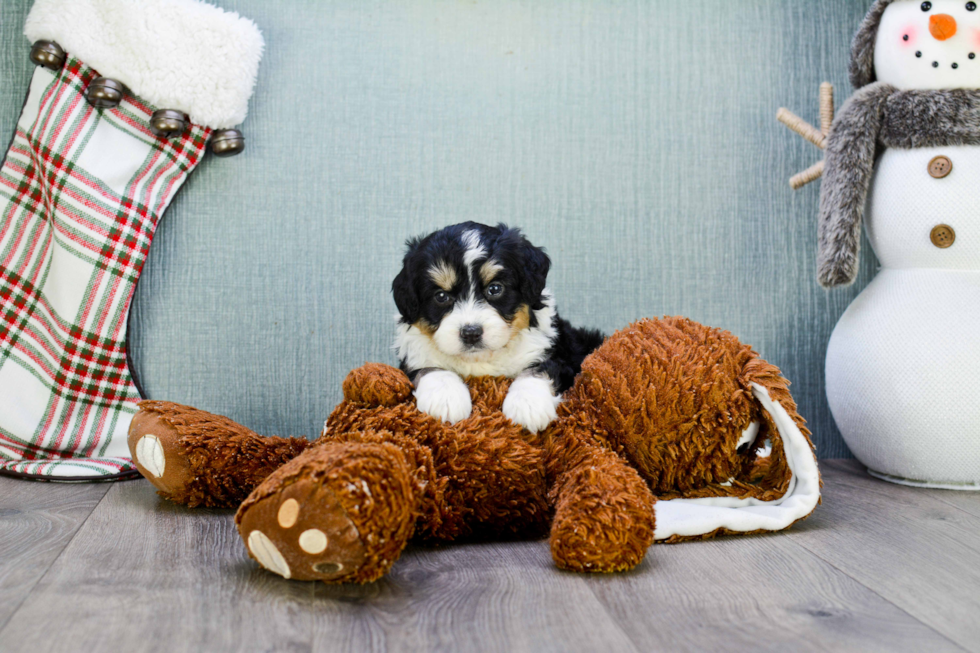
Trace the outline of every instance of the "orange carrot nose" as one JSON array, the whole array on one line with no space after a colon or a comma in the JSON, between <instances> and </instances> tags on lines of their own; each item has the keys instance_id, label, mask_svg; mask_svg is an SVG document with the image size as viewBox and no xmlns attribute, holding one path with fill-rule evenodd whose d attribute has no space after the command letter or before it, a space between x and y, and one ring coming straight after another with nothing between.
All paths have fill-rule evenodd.
<instances>
[{"instance_id":1,"label":"orange carrot nose","mask_svg":"<svg viewBox=\"0 0 980 653\"><path fill-rule=\"evenodd\" d=\"M957 32L957 22L950 14L936 14L931 16L929 26L931 34L939 41L945 41L954 36Z\"/></svg>"}]
</instances>

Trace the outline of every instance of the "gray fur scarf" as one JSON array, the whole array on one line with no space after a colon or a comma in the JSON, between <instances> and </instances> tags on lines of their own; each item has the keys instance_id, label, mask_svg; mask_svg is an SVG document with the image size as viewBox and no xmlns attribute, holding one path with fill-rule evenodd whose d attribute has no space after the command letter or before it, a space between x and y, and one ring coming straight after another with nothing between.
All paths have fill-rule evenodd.
<instances>
[{"instance_id":1,"label":"gray fur scarf","mask_svg":"<svg viewBox=\"0 0 980 653\"><path fill-rule=\"evenodd\" d=\"M827 142L824 177L821 189L819 227L818 280L825 288L853 283L857 274L862 220L867 196L877 156L884 147L905 149L962 145L980 145L980 90L902 91L882 83L873 83L858 90L842 108L834 122Z\"/></svg>"}]
</instances>

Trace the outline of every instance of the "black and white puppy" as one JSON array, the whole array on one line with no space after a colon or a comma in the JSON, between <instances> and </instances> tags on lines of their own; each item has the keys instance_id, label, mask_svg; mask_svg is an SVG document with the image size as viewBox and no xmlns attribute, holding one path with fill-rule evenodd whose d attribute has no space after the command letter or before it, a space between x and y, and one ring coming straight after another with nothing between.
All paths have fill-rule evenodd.
<instances>
[{"instance_id":1,"label":"black and white puppy","mask_svg":"<svg viewBox=\"0 0 980 653\"><path fill-rule=\"evenodd\" d=\"M469 222L444 228L425 237L409 239L402 269L391 286L399 314L395 347L403 369L414 382L418 409L451 424L468 417L472 407L469 391L462 378L477 376L502 376L514 379L502 408L508 418L533 432L543 430L555 417L561 393L571 386L584 358L604 341L599 331L575 329L557 315L553 296L545 284L551 261L542 249L531 244L518 229Z\"/></svg>"}]
</instances>

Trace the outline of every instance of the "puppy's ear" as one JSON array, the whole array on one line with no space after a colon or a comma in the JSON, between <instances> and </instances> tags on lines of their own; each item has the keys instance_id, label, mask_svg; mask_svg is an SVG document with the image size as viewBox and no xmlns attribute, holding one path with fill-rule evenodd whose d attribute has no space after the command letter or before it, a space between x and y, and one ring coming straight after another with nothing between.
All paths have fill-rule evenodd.
<instances>
[{"instance_id":1,"label":"puppy's ear","mask_svg":"<svg viewBox=\"0 0 980 653\"><path fill-rule=\"evenodd\" d=\"M411 239L406 243L408 250L403 260L403 267L392 283L392 293L397 308L404 321L408 324L412 324L418 320L420 311L420 299L415 284L412 256L419 246L419 239Z\"/></svg>"},{"instance_id":2,"label":"puppy's ear","mask_svg":"<svg viewBox=\"0 0 980 653\"><path fill-rule=\"evenodd\" d=\"M419 306L419 302L409 270L406 266L396 277L392 284L392 291L394 300L397 308L405 323L411 324L418 320Z\"/></svg>"},{"instance_id":3,"label":"puppy's ear","mask_svg":"<svg viewBox=\"0 0 980 653\"><path fill-rule=\"evenodd\" d=\"M522 243L521 247L523 262L521 269L521 292L525 299L530 302L533 310L542 309L541 296L546 286L547 277L550 269L551 261L543 249L535 246L522 237Z\"/></svg>"}]
</instances>

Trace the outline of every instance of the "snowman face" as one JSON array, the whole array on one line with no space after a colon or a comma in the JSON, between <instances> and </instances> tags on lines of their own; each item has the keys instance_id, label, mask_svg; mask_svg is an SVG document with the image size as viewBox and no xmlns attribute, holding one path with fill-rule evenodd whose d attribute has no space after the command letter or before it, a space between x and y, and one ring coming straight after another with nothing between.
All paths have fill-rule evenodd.
<instances>
[{"instance_id":1,"label":"snowman face","mask_svg":"<svg viewBox=\"0 0 980 653\"><path fill-rule=\"evenodd\" d=\"M876 79L902 89L927 89L980 88L980 0L933 0L927 3L916 0L898 0L888 6L882 17L876 40L874 59Z\"/></svg>"}]
</instances>

